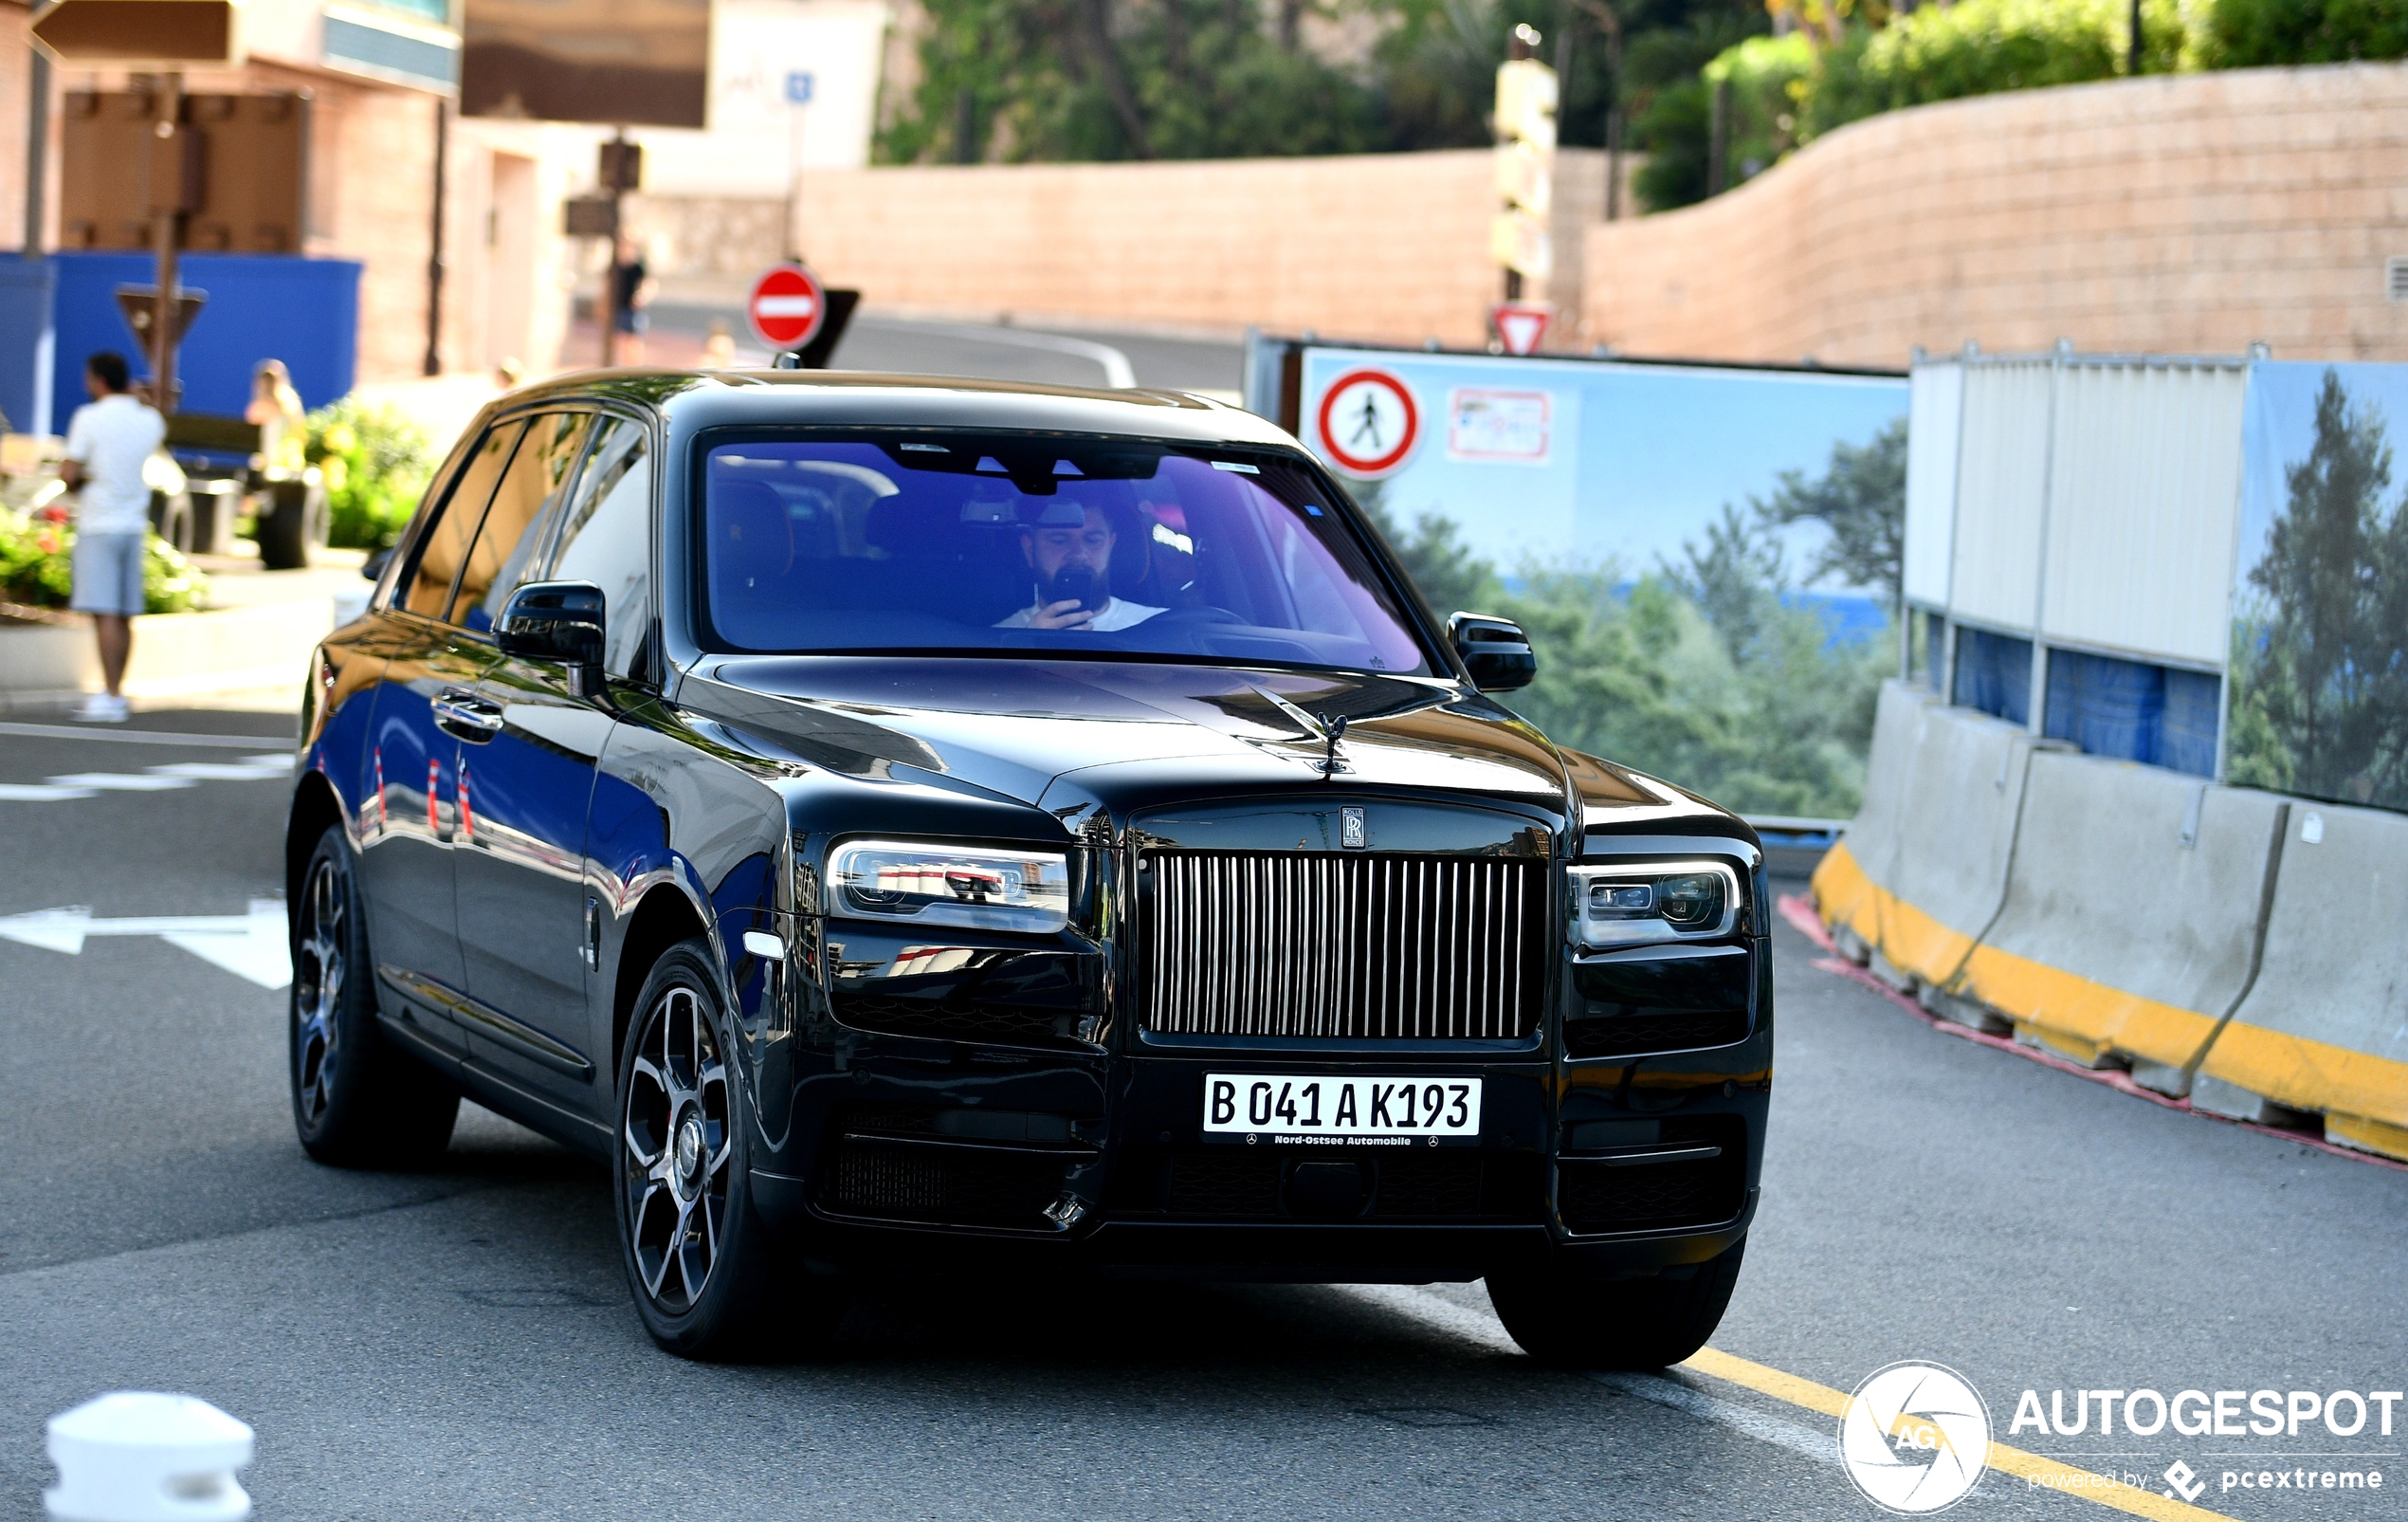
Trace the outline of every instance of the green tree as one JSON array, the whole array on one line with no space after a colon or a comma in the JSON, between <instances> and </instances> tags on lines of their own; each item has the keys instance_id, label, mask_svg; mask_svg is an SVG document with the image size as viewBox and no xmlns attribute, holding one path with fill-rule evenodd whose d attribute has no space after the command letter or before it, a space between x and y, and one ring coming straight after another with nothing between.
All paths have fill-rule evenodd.
<instances>
[{"instance_id":1,"label":"green tree","mask_svg":"<svg viewBox=\"0 0 2408 1522\"><path fill-rule=\"evenodd\" d=\"M2384 417L2374 406L2353 406L2337 372L2328 369L2317 396L2313 441L2306 457L2285 468L2287 503L2271 526L2264 554L2246 578L2260 600L2239 621L2235 664L2236 704L2248 722L2234 724L2230 748L2235 776L2317 797L2408 808L2408 503L2383 504L2394 463Z\"/></svg>"},{"instance_id":2,"label":"green tree","mask_svg":"<svg viewBox=\"0 0 2408 1522\"><path fill-rule=\"evenodd\" d=\"M1745 662L1782 614L1781 596L1790 590L1782 545L1760 513L1744 516L1726 503L1718 521L1706 525L1705 545L1690 542L1683 546L1686 565L1669 569L1668 578L1699 607L1736 667Z\"/></svg>"},{"instance_id":3,"label":"green tree","mask_svg":"<svg viewBox=\"0 0 2408 1522\"><path fill-rule=\"evenodd\" d=\"M2215 0L2209 11L2202 52L2211 67L2239 67L2399 59L2408 55L2408 9L2396 0Z\"/></svg>"},{"instance_id":4,"label":"green tree","mask_svg":"<svg viewBox=\"0 0 2408 1522\"><path fill-rule=\"evenodd\" d=\"M1465 547L1456 524L1435 514L1422 515L1411 534L1397 533L1376 486L1359 496L1432 606L1441 614L1470 608L1514 618L1529 635L1540 661L1537 680L1505 701L1561 744L1627 764L1749 812L1847 817L1859 803L1879 680L1896 662L1888 639L1835 646L1817 613L1783 605L1780 557L1761 518L1730 510L1685 553L1685 567L1632 579L1617 565L1524 563L1509 589L1492 565Z\"/></svg>"},{"instance_id":5,"label":"green tree","mask_svg":"<svg viewBox=\"0 0 2408 1522\"><path fill-rule=\"evenodd\" d=\"M1836 442L1826 473L1812 482L1796 469L1781 471L1772 497L1755 504L1759 516L1770 525L1784 526L1809 521L1823 523L1831 537L1808 564L1805 578L1809 584L1825 579L1879 592L1894 602L1900 591L1903 562L1908 420L1901 415L1863 446Z\"/></svg>"}]
</instances>

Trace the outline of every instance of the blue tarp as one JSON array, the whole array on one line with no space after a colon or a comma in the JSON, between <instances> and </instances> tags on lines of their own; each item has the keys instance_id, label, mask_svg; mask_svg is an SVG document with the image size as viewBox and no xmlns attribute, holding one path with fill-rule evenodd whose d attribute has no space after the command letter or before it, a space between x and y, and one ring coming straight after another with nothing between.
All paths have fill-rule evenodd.
<instances>
[{"instance_id":1,"label":"blue tarp","mask_svg":"<svg viewBox=\"0 0 2408 1522\"><path fill-rule=\"evenodd\" d=\"M1960 626L1958 630L1953 693L1955 702L2018 724L2030 723L2030 679L2033 651L2031 641Z\"/></svg>"},{"instance_id":2,"label":"blue tarp","mask_svg":"<svg viewBox=\"0 0 2408 1522\"><path fill-rule=\"evenodd\" d=\"M2086 753L2129 760L2206 777L2215 775L2220 679L2213 675L2123 659L2053 650L2049 658L2044 728L2049 736L2071 741Z\"/></svg>"}]
</instances>

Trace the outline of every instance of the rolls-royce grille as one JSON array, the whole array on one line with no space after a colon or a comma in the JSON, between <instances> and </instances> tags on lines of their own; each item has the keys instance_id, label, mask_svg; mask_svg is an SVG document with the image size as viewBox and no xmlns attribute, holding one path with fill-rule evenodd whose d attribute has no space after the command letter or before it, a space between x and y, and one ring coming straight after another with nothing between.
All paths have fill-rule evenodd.
<instances>
[{"instance_id":1,"label":"rolls-royce grille","mask_svg":"<svg viewBox=\"0 0 2408 1522\"><path fill-rule=\"evenodd\" d=\"M1526 858L1385 854L1256 853L1165 851L1147 853L1141 882L1149 981L1145 1026L1158 1033L1387 1039L1526 1038L1536 1027L1544 976L1548 919L1545 863Z\"/></svg>"}]
</instances>

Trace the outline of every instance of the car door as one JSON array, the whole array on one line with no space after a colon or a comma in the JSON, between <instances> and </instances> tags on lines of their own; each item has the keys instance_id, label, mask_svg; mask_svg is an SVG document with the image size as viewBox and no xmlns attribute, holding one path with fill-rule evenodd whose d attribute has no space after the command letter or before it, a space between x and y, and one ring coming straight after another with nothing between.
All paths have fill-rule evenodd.
<instances>
[{"instance_id":1,"label":"car door","mask_svg":"<svg viewBox=\"0 0 2408 1522\"><path fill-rule=\"evenodd\" d=\"M453 594L487 504L523 432L522 420L510 419L488 426L413 546L411 562L397 578L391 605L380 616L376 643L384 660L373 712L368 761L371 811L358 861L382 1004L437 1044L458 1053L465 1041L444 1005L466 982L458 939L453 858L461 801L457 788L460 742L438 724L437 706L473 692L492 648L448 620Z\"/></svg>"},{"instance_id":2,"label":"car door","mask_svg":"<svg viewBox=\"0 0 2408 1522\"><path fill-rule=\"evenodd\" d=\"M599 1053L585 1024L585 996L594 924L583 875L585 828L596 761L612 723L605 693L573 693L563 664L500 655L476 691L494 736L468 755L477 800L477 840L460 853L460 933L472 996L509 1021L483 1036L491 1068L520 1083L582 1107L597 1080L607 1089L616 1053ZM605 413L595 421L583 469L551 486L547 555L527 564L524 580L591 580L605 589L605 673L628 678L644 642L625 629L648 629L645 574L650 564L650 434L643 421ZM485 521L500 522L514 482L504 482ZM495 578L490 614L498 614L509 596Z\"/></svg>"},{"instance_id":3,"label":"car door","mask_svg":"<svg viewBox=\"0 0 2408 1522\"><path fill-rule=\"evenodd\" d=\"M469 1058L523 1089L548 1089L553 1075L581 1085L590 1075L583 1053L555 1048L539 1031L553 1004L575 1004L585 992L576 959L575 852L583 835L587 764L560 770L542 738L550 724L512 722L510 707L525 720L525 668L494 650L469 692L454 693L445 721L460 741L460 788L470 802L452 853L465 999L457 1011L469 1032ZM543 555L593 427L593 412L580 408L533 415L478 531L453 600L455 621L479 641L487 641L513 590L542 574ZM566 836L568 887L554 887L543 870L556 855ZM514 677L494 683L494 672L507 664Z\"/></svg>"}]
</instances>

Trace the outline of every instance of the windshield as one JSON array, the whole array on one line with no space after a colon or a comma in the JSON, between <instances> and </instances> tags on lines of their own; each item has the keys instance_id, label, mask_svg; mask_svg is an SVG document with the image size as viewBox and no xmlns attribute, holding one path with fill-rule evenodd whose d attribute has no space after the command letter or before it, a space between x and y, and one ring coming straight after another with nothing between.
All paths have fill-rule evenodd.
<instances>
[{"instance_id":1,"label":"windshield","mask_svg":"<svg viewBox=\"0 0 2408 1522\"><path fill-rule=\"evenodd\" d=\"M959 653L1113 653L1414 673L1430 669L1407 619L1356 536L1311 473L1276 456L1166 447L1129 440L918 433L889 437L747 439L710 447L704 464L706 617L720 649L765 652L939 651Z\"/></svg>"}]
</instances>

